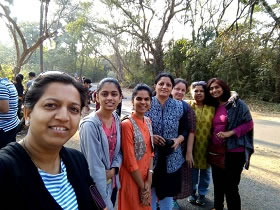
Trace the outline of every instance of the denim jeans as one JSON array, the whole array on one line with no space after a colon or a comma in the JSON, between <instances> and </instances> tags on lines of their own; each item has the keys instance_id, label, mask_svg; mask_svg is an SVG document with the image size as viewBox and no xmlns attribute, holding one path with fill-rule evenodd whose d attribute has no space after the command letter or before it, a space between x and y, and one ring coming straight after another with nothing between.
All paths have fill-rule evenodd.
<instances>
[{"instance_id":1,"label":"denim jeans","mask_svg":"<svg viewBox=\"0 0 280 210\"><path fill-rule=\"evenodd\" d=\"M173 206L173 198L171 197L165 197L164 199L157 201L159 202L160 210L172 210ZM157 208L156 209L157 198L155 190L155 188L152 188L152 210L156 210Z\"/></svg>"},{"instance_id":2,"label":"denim jeans","mask_svg":"<svg viewBox=\"0 0 280 210\"><path fill-rule=\"evenodd\" d=\"M207 169L200 169L192 168L192 174L193 190L196 191L198 190L199 195L206 195L208 192L210 181L210 176L211 170L209 166Z\"/></svg>"}]
</instances>

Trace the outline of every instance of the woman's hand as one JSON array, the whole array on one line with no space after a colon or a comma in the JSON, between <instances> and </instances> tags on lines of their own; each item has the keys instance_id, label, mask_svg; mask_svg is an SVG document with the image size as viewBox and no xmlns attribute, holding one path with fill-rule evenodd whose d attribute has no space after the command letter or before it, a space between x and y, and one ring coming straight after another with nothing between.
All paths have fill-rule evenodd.
<instances>
[{"instance_id":1,"label":"woman's hand","mask_svg":"<svg viewBox=\"0 0 280 210\"><path fill-rule=\"evenodd\" d=\"M183 142L184 138L183 139L178 137L179 138L175 138L171 139L174 141L174 145L173 143L172 148L174 148L175 151L179 145L180 146L181 143Z\"/></svg>"},{"instance_id":2,"label":"woman's hand","mask_svg":"<svg viewBox=\"0 0 280 210\"><path fill-rule=\"evenodd\" d=\"M147 181L144 182L144 188L142 189L140 189L140 200L142 205L145 206L151 206L151 182L147 180Z\"/></svg>"},{"instance_id":3,"label":"woman's hand","mask_svg":"<svg viewBox=\"0 0 280 210\"><path fill-rule=\"evenodd\" d=\"M235 134L234 131L230 130L232 131L220 132L219 132L216 134L218 138L219 138L223 139L228 138Z\"/></svg>"},{"instance_id":4,"label":"woman's hand","mask_svg":"<svg viewBox=\"0 0 280 210\"><path fill-rule=\"evenodd\" d=\"M186 161L189 168L192 168L193 166L193 157L192 152L187 152L186 155Z\"/></svg>"},{"instance_id":5,"label":"woman's hand","mask_svg":"<svg viewBox=\"0 0 280 210\"><path fill-rule=\"evenodd\" d=\"M107 181L111 179L112 179L115 174L115 168L113 168L109 170L106 170L106 179Z\"/></svg>"},{"instance_id":6,"label":"woman's hand","mask_svg":"<svg viewBox=\"0 0 280 210\"><path fill-rule=\"evenodd\" d=\"M153 140L154 144L161 146L164 146L165 144L165 139L162 137L158 135L153 135Z\"/></svg>"}]
</instances>

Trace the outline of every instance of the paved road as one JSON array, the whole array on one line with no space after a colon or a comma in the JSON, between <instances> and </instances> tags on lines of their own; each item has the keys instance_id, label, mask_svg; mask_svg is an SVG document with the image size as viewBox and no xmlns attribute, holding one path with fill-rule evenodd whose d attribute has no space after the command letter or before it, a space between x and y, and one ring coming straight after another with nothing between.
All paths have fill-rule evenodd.
<instances>
[{"instance_id":1,"label":"paved road","mask_svg":"<svg viewBox=\"0 0 280 210\"><path fill-rule=\"evenodd\" d=\"M250 170L243 170L240 186L240 192L242 199L242 209L247 210L264 210L268 209L272 210L276 210L280 209L280 137L280 118L275 121L271 120L263 120L258 118L254 118L255 128L255 154L252 156ZM213 207L213 187L211 183L209 194L207 197L207 203L205 207L200 207L189 204L185 199L179 201L180 209L184 210L187 209L193 210L206 209ZM128 97L123 100L123 105L122 114L126 115L131 112L131 99ZM67 143L69 146L77 148L79 147L79 139L77 133L72 140Z\"/></svg>"}]
</instances>

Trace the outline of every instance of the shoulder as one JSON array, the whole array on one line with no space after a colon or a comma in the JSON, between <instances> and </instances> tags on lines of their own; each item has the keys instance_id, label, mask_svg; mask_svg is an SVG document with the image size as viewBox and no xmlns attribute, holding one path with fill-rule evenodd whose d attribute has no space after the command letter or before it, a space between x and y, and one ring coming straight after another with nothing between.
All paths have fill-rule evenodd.
<instances>
[{"instance_id":1,"label":"shoulder","mask_svg":"<svg viewBox=\"0 0 280 210\"><path fill-rule=\"evenodd\" d=\"M78 150L66 147L62 147L62 148L60 152L61 155L63 160L65 160L74 162L79 163L77 162L82 163L86 161L86 160L83 154L79 151Z\"/></svg>"},{"instance_id":2,"label":"shoulder","mask_svg":"<svg viewBox=\"0 0 280 210\"><path fill-rule=\"evenodd\" d=\"M90 114L83 119L82 120L80 124L80 127L94 127L92 128L97 127L102 125L102 124L100 120L96 114L97 113L92 113Z\"/></svg>"},{"instance_id":3,"label":"shoulder","mask_svg":"<svg viewBox=\"0 0 280 210\"><path fill-rule=\"evenodd\" d=\"M18 143L14 142L9 144L8 145L0 150L0 171L4 171L5 169L12 168L19 168L19 165L21 165L21 162L26 160L24 159L28 156L24 155L25 152L23 148Z\"/></svg>"},{"instance_id":4,"label":"shoulder","mask_svg":"<svg viewBox=\"0 0 280 210\"><path fill-rule=\"evenodd\" d=\"M122 130L123 129L132 129L132 127L133 127L131 122L129 118L124 119L121 123Z\"/></svg>"}]
</instances>

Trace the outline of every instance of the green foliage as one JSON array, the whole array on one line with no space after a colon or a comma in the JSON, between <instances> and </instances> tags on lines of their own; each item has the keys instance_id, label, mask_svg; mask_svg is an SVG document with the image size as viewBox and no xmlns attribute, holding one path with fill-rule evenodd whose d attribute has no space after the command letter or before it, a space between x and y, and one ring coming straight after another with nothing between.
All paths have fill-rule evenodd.
<instances>
[{"instance_id":1,"label":"green foliage","mask_svg":"<svg viewBox=\"0 0 280 210\"><path fill-rule=\"evenodd\" d=\"M7 78L11 81L12 81L14 77L13 68L11 65L7 65L3 64L5 65L1 65L0 76L0 78Z\"/></svg>"}]
</instances>

